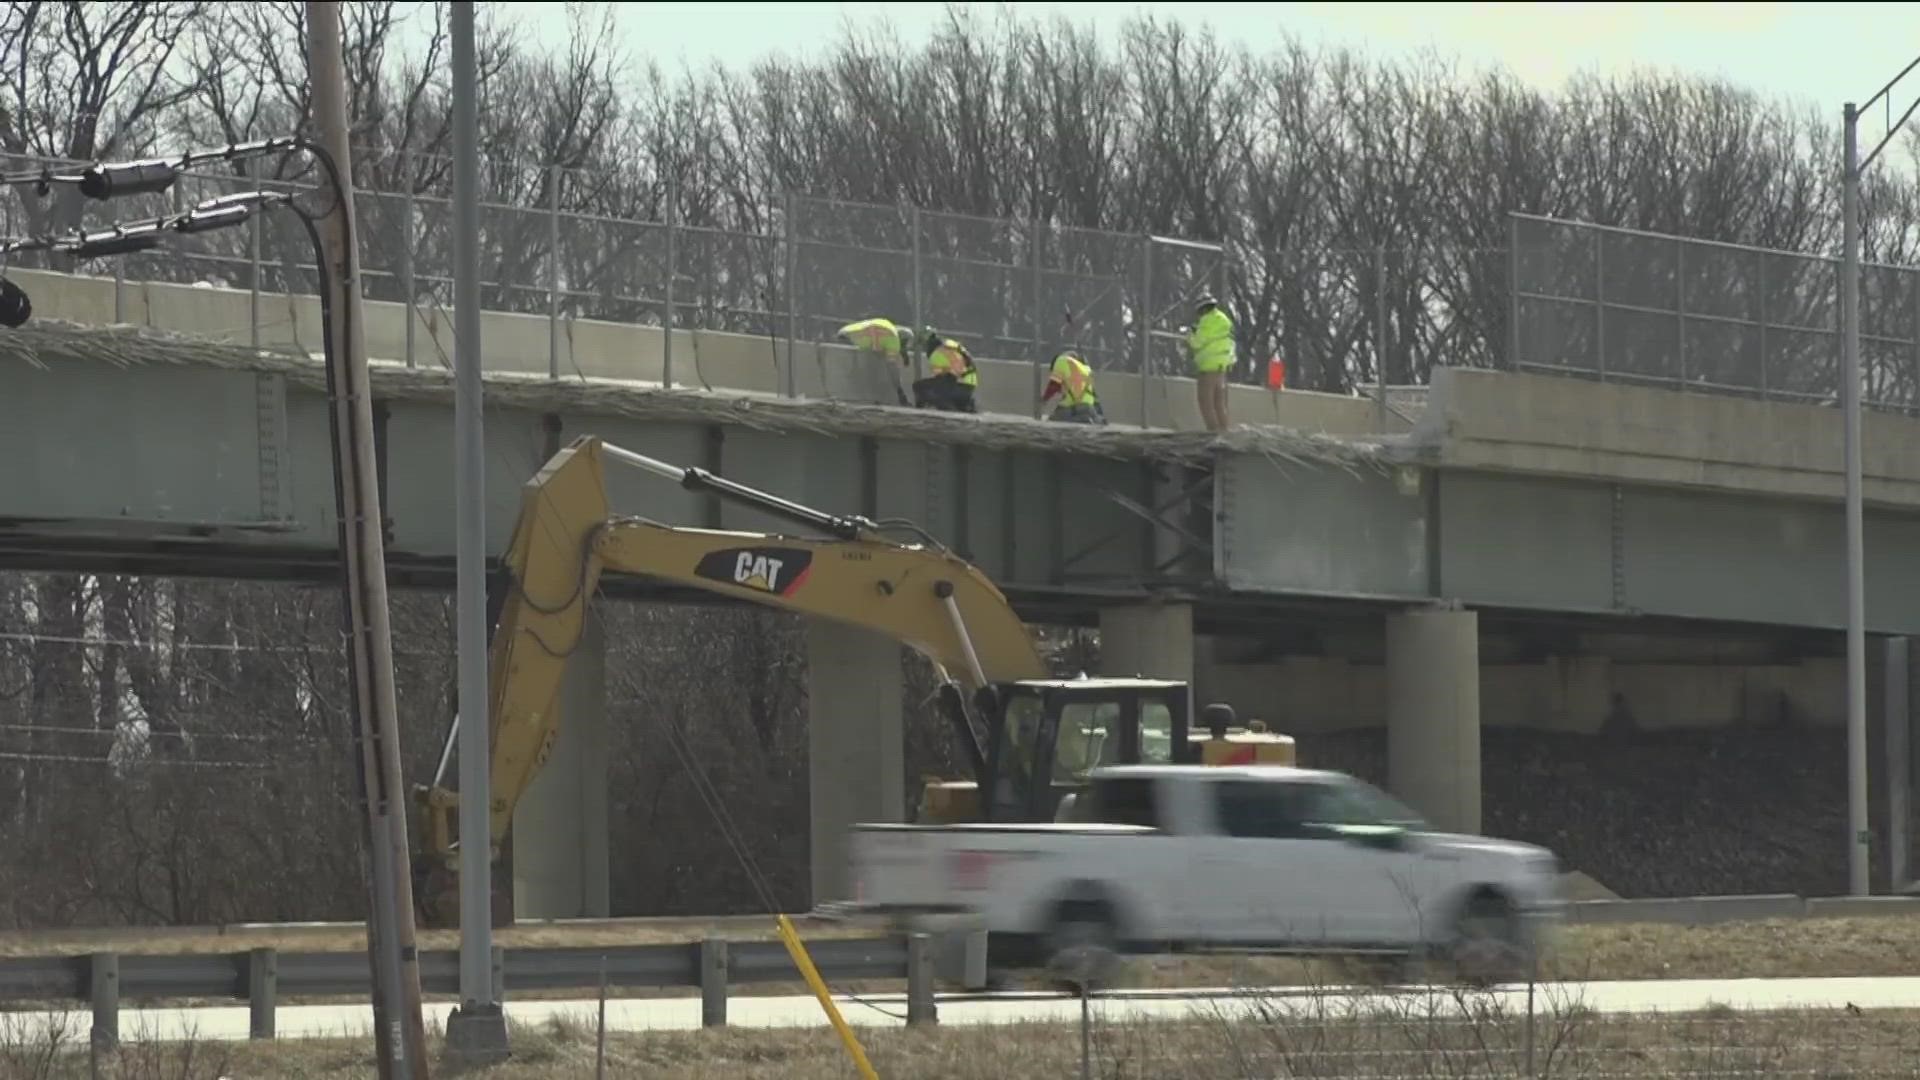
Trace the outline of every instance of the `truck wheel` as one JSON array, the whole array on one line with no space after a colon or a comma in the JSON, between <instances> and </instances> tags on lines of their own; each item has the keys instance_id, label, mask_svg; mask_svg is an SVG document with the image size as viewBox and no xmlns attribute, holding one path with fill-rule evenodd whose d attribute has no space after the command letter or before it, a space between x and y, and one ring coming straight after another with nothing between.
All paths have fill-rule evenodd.
<instances>
[{"instance_id":1,"label":"truck wheel","mask_svg":"<svg viewBox=\"0 0 1920 1080\"><path fill-rule=\"evenodd\" d=\"M1082 985L1095 986L1110 979L1118 965L1119 934L1112 908L1103 901L1065 901L1058 908L1047 942L1049 980L1059 988L1077 992Z\"/></svg>"},{"instance_id":2,"label":"truck wheel","mask_svg":"<svg viewBox=\"0 0 1920 1080\"><path fill-rule=\"evenodd\" d=\"M1504 981L1525 977L1528 967L1528 953L1518 914L1509 900L1497 892L1482 889L1468 898L1456 920L1453 937L1448 954L1456 978L1467 985L1485 988Z\"/></svg>"}]
</instances>

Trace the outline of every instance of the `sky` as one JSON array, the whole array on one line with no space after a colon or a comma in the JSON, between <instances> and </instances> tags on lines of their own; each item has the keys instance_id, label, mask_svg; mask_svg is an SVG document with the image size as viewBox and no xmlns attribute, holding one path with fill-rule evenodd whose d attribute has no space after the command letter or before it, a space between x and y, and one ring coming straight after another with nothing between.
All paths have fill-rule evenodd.
<instances>
[{"instance_id":1,"label":"sky","mask_svg":"<svg viewBox=\"0 0 1920 1080\"><path fill-rule=\"evenodd\" d=\"M1196 3L1015 3L973 5L988 13L1001 6L1022 17L1090 22L1106 32L1135 12L1211 26L1225 39L1242 39L1256 49L1289 33L1307 42L1352 46L1380 56L1408 55L1429 48L1467 62L1501 64L1526 81L1550 90L1578 71L1627 71L1637 66L1721 76L1770 96L1791 98L1838 114L1846 100L1864 102L1920 54L1920 3ZM946 17L943 3L626 3L618 5L623 42L633 60L657 59L664 66L748 65L769 53L807 54L833 40L844 26L888 22L910 39L922 36ZM521 18L542 44L564 44L567 28L562 6L554 3ZM1919 69L1895 93L1895 116L1920 92ZM1877 109L1869 123L1884 132L1887 117Z\"/></svg>"}]
</instances>

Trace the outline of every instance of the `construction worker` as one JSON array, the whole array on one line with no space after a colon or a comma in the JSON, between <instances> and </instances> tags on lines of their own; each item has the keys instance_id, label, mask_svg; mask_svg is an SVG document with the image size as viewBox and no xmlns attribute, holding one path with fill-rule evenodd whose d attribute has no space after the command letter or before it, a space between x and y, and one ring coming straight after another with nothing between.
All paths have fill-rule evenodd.
<instances>
[{"instance_id":1,"label":"construction worker","mask_svg":"<svg viewBox=\"0 0 1920 1080\"><path fill-rule=\"evenodd\" d=\"M879 353L892 361L910 364L912 339L910 331L888 319L876 317L849 324L840 328L836 335L853 347Z\"/></svg>"},{"instance_id":2,"label":"construction worker","mask_svg":"<svg viewBox=\"0 0 1920 1080\"><path fill-rule=\"evenodd\" d=\"M1043 404L1058 395L1062 398L1049 419L1056 421L1091 424L1106 424L1094 390L1092 369L1074 350L1064 350L1055 357L1042 398Z\"/></svg>"},{"instance_id":3,"label":"construction worker","mask_svg":"<svg viewBox=\"0 0 1920 1080\"><path fill-rule=\"evenodd\" d=\"M1196 374L1198 403L1203 421L1210 432L1224 432L1228 427L1227 376L1235 361L1234 325L1231 318L1215 298L1209 295L1201 298L1196 306L1195 321L1188 335L1187 342Z\"/></svg>"},{"instance_id":4,"label":"construction worker","mask_svg":"<svg viewBox=\"0 0 1920 1080\"><path fill-rule=\"evenodd\" d=\"M898 370L890 365L897 362L902 368L911 366L913 341L910 329L885 318L873 317L843 326L837 332L838 337L858 349L881 355L888 363L888 378L892 392L901 406L910 404L900 384Z\"/></svg>"},{"instance_id":5,"label":"construction worker","mask_svg":"<svg viewBox=\"0 0 1920 1080\"><path fill-rule=\"evenodd\" d=\"M932 327L924 327L922 345L931 375L916 381L913 386L915 407L969 413L976 413L975 392L978 385L978 370L966 349L957 341L939 336Z\"/></svg>"}]
</instances>

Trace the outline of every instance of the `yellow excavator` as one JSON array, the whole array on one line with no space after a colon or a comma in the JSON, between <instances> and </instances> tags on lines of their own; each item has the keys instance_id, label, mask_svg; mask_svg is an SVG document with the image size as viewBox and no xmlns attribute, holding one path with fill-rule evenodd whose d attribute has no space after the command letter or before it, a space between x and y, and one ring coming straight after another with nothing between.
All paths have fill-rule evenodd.
<instances>
[{"instance_id":1,"label":"yellow excavator","mask_svg":"<svg viewBox=\"0 0 1920 1080\"><path fill-rule=\"evenodd\" d=\"M1234 728L1210 707L1207 731L1190 731L1187 683L1135 678L1051 678L1028 630L999 589L981 571L908 523L826 513L695 468L677 467L584 435L561 450L523 487L520 513L503 561L508 583L489 646L490 843L504 841L518 801L545 761L559 730L560 686L603 572L626 573L873 630L909 645L933 662L943 681L939 699L974 775L970 780L931 780L921 794L918 821L1052 821L1063 797L1079 791L1096 765L1147 762L1294 762L1294 740L1274 733ZM604 477L609 464L629 466L821 533L818 538L675 527L612 512ZM442 786L454 738L451 732L434 782L416 788L422 835L416 868L422 914L430 924L448 921L457 869L457 793Z\"/></svg>"}]
</instances>

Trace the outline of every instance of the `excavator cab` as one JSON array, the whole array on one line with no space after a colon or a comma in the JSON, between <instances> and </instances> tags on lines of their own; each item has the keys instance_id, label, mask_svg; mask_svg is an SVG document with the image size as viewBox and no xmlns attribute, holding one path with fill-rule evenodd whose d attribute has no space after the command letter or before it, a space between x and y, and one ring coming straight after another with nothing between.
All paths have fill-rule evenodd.
<instances>
[{"instance_id":1,"label":"excavator cab","mask_svg":"<svg viewBox=\"0 0 1920 1080\"><path fill-rule=\"evenodd\" d=\"M1001 685L998 719L989 725L992 735L982 776L984 789L992 793L984 816L987 821L1042 822L1053 820L1062 798L1084 790L1090 770L1107 764L1172 764L1187 740L1189 690L1185 683L1131 679L1086 678L1067 680L1035 680Z\"/></svg>"},{"instance_id":2,"label":"excavator cab","mask_svg":"<svg viewBox=\"0 0 1920 1080\"><path fill-rule=\"evenodd\" d=\"M986 737L968 748L977 781L930 780L925 786L915 819L924 823L991 822L1048 822L1061 815L1063 802L1085 789L1092 769L1115 764L1294 764L1294 740L1257 725L1237 726L1230 708L1216 704L1205 709L1206 730L1192 730L1189 714L1190 688L1185 682L1131 678L1084 678L1001 682L976 698L976 712L983 716ZM983 808L979 795L981 789L993 793Z\"/></svg>"}]
</instances>

